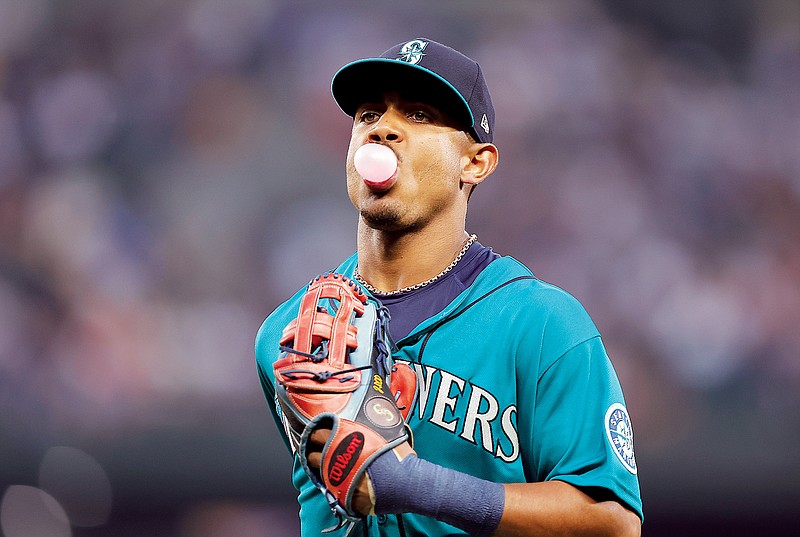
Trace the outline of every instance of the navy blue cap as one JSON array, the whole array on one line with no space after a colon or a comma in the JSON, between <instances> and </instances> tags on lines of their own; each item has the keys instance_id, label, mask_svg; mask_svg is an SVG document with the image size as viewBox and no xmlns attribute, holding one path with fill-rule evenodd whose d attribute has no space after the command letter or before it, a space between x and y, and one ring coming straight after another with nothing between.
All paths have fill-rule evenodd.
<instances>
[{"instance_id":1,"label":"navy blue cap","mask_svg":"<svg viewBox=\"0 0 800 537\"><path fill-rule=\"evenodd\" d=\"M418 38L394 46L377 57L358 60L345 65L334 76L332 82L332 94L342 111L352 117L364 102L381 102L386 91L398 91L404 99L428 103L434 105L480 142L493 142L495 114L488 88L478 63L452 48L426 38Z\"/></svg>"}]
</instances>

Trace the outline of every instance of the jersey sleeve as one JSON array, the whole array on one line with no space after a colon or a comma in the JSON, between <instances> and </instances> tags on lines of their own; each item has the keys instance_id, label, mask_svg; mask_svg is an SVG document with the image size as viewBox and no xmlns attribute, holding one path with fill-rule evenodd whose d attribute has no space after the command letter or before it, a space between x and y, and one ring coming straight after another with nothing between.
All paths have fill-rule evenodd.
<instances>
[{"instance_id":1,"label":"jersey sleeve","mask_svg":"<svg viewBox=\"0 0 800 537\"><path fill-rule=\"evenodd\" d=\"M537 481L560 480L582 489L594 497L608 498L609 494L627 506L643 518L636 463L633 451L633 433L620 384L600 337L596 335L572 347L549 366L539 377L534 425L533 465Z\"/></svg>"}]
</instances>

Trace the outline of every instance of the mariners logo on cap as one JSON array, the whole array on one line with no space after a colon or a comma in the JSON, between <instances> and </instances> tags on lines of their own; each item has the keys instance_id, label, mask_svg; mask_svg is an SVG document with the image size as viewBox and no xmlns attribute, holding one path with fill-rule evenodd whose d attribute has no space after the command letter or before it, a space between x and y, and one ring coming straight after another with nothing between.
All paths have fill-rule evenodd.
<instances>
[{"instance_id":1,"label":"mariners logo on cap","mask_svg":"<svg viewBox=\"0 0 800 537\"><path fill-rule=\"evenodd\" d=\"M424 51L428 44L428 42L416 39L405 43L401 48L398 55L398 60L400 60L412 64L418 64L424 55Z\"/></svg>"},{"instance_id":2,"label":"mariners logo on cap","mask_svg":"<svg viewBox=\"0 0 800 537\"><path fill-rule=\"evenodd\" d=\"M616 403L611 405L607 411L605 418L605 426L608 439L615 454L625 467L629 471L634 474L638 473L634 454L633 441L633 432L630 420L625 406L619 403Z\"/></svg>"}]
</instances>

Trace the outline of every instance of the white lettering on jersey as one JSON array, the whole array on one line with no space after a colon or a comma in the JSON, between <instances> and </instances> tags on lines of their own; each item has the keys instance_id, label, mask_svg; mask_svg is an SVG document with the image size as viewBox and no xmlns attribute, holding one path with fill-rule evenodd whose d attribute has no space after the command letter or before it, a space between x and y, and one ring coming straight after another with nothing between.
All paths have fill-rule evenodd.
<instances>
[{"instance_id":1,"label":"white lettering on jersey","mask_svg":"<svg viewBox=\"0 0 800 537\"><path fill-rule=\"evenodd\" d=\"M477 386L472 385L467 412L465 416L463 430L459 436L474 443L476 424L480 423L482 445L485 450L492 452L494 448L490 422L497 417L499 409L499 405L496 399L487 391ZM479 412L482 400L488 402L488 407L483 413Z\"/></svg>"},{"instance_id":2,"label":"white lettering on jersey","mask_svg":"<svg viewBox=\"0 0 800 537\"><path fill-rule=\"evenodd\" d=\"M498 399L490 392L450 373L422 364L406 362L413 366L417 379L417 416L420 421L427 421L455 434L460 438L474 444L479 445L494 456L506 462L513 462L520 456L519 434L514 423L518 408L513 404L501 410ZM467 396L466 407L463 417L458 413L459 402ZM434 403L430 416L426 418L427 403L432 396ZM459 422L463 423L461 430L457 433ZM475 438L479 427L480 439ZM434 381L436 376L439 380L438 385Z\"/></svg>"},{"instance_id":3,"label":"white lettering on jersey","mask_svg":"<svg viewBox=\"0 0 800 537\"><path fill-rule=\"evenodd\" d=\"M518 433L511 419L511 414L516 414L517 410L515 405L511 405L504 410L501 419L502 430L511 444L512 448L511 454L506 454L502 449L500 442L498 441L497 445L496 456L507 462L512 462L518 458L520 449Z\"/></svg>"},{"instance_id":4,"label":"white lettering on jersey","mask_svg":"<svg viewBox=\"0 0 800 537\"><path fill-rule=\"evenodd\" d=\"M458 419L450 421L445 421L445 412L448 407L453 414L457 403L458 396L454 397L450 396L453 384L457 385L459 393L463 394L465 384L464 380L444 371L440 370L441 379L435 401L433 412L430 421L452 432L456 430Z\"/></svg>"}]
</instances>

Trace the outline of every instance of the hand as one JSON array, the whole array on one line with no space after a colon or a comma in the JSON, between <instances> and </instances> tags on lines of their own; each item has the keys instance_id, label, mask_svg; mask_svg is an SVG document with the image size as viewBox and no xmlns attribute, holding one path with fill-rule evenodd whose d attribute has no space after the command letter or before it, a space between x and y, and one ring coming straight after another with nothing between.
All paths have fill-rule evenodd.
<instances>
[{"instance_id":1,"label":"hand","mask_svg":"<svg viewBox=\"0 0 800 537\"><path fill-rule=\"evenodd\" d=\"M365 472L355 488L353 495L352 506L359 514L366 515L374 514L374 495L370 492L372 488L368 473ZM319 471L322 458L322 450L332 432L331 429L321 428L316 430L309 436L307 456L308 463L314 470ZM407 455L416 453L408 442L404 442L393 449L399 460L403 460Z\"/></svg>"}]
</instances>

